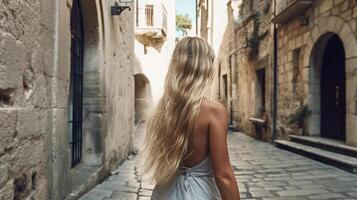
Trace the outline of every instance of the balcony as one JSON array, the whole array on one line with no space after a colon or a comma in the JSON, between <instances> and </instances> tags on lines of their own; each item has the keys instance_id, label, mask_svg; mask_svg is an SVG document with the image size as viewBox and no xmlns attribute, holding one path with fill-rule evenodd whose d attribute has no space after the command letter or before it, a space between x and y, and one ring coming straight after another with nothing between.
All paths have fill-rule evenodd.
<instances>
[{"instance_id":1,"label":"balcony","mask_svg":"<svg viewBox=\"0 0 357 200\"><path fill-rule=\"evenodd\" d=\"M312 6L314 4L314 0L276 0L277 7L276 8L276 15L273 17L272 22L276 24L283 24L302 13Z\"/></svg>"},{"instance_id":2,"label":"balcony","mask_svg":"<svg viewBox=\"0 0 357 200\"><path fill-rule=\"evenodd\" d=\"M167 12L163 4L159 3L155 4L149 4L139 5L136 12L136 20L135 35L138 37L149 39L161 40L165 40L167 33Z\"/></svg>"}]
</instances>

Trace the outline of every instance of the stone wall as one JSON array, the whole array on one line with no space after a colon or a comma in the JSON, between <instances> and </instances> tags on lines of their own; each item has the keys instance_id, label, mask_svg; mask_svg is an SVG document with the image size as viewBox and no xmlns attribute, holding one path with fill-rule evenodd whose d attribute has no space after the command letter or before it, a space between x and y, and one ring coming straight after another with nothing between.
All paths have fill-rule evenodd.
<instances>
[{"instance_id":1,"label":"stone wall","mask_svg":"<svg viewBox=\"0 0 357 200\"><path fill-rule=\"evenodd\" d=\"M53 10L55 4L50 1L44 1L36 0L31 2L25 1L4 1L0 2L0 136L0 199L26 199L31 197L34 199L48 199L47 190L47 184L48 180L47 173L48 150L47 141L48 132L50 128L49 124L49 120L51 113L51 107L53 103L49 95L52 89L50 85L52 77L50 73L52 67L53 53L53 39L54 34L53 29L54 14L46 10Z\"/></svg>"},{"instance_id":2,"label":"stone wall","mask_svg":"<svg viewBox=\"0 0 357 200\"><path fill-rule=\"evenodd\" d=\"M240 14L238 23L236 25L233 38L235 43L235 47L231 48L233 71L232 93L233 95L233 126L238 129L261 139L268 140L270 135L271 95L272 85L272 71L271 58L272 43L270 19L272 15L272 7L269 1L243 1L239 9ZM252 117L266 119L266 127L257 127L248 119ZM264 98L261 91L265 91ZM258 73L264 74L258 77ZM265 98L265 103L262 102Z\"/></svg>"},{"instance_id":3,"label":"stone wall","mask_svg":"<svg viewBox=\"0 0 357 200\"><path fill-rule=\"evenodd\" d=\"M345 51L346 63L345 67L346 73L346 140L347 144L357 146L357 130L354 122L357 120L356 109L356 103L357 77L356 73L357 39L357 2L353 0L317 0L314 5L305 12L305 16L309 19L308 25L303 26L299 24L298 20L295 18L280 26L279 25L278 56L279 63L278 110L279 137L284 137L288 134L320 135L320 111L319 72L316 60L324 50L324 39L327 34L336 34L342 40ZM311 114L305 117L304 129L302 133L298 131L294 130L294 126L288 124L289 116L294 113L303 106L307 106Z\"/></svg>"},{"instance_id":4,"label":"stone wall","mask_svg":"<svg viewBox=\"0 0 357 200\"><path fill-rule=\"evenodd\" d=\"M83 152L83 158L81 164L71 169L71 147L69 143L68 107L71 58L70 16L73 0L55 1L35 0L30 3L26 1L0 1L0 136L0 199L29 199L64 199L73 189L73 171L81 171L82 166L98 166L104 175L109 173L118 164L127 157L131 150L131 135L133 131L134 119L134 82L133 73L134 45L133 12L126 10L119 16L111 16L110 7L115 1L81 1L84 21L84 53ZM98 179L104 176L93 176ZM100 180L91 180L95 182Z\"/></svg>"},{"instance_id":5,"label":"stone wall","mask_svg":"<svg viewBox=\"0 0 357 200\"><path fill-rule=\"evenodd\" d=\"M285 138L290 134L299 134L319 136L321 127L320 83L321 57L331 35L337 35L341 40L345 49L346 105L346 144L356 146L357 130L354 121L356 121L356 67L357 41L356 37L357 21L357 2L353 0L318 0L309 8L303 11L303 16L294 16L281 24L277 25L278 51L277 63L278 67L277 76L277 128L278 138ZM228 38L232 36L228 31L224 37L216 63L216 68L220 78L215 87L215 96L228 106L232 99L233 127L264 140L270 140L272 135L272 112L273 104L272 100L273 88L273 26L270 19L273 17L274 5L271 1L243 1L239 9L239 16L234 28L234 42ZM265 70L265 104L261 106L262 98L261 68ZM266 120L266 127L256 126L248 119L252 117ZM228 92L227 99L221 97L225 90L221 77L227 73L227 87ZM277 5L281 11L284 6ZM304 16L308 23L303 22ZM263 107L266 112L261 112ZM230 17L228 21L234 21ZM286 1L276 1L282 3Z\"/></svg>"},{"instance_id":6,"label":"stone wall","mask_svg":"<svg viewBox=\"0 0 357 200\"><path fill-rule=\"evenodd\" d=\"M133 69L135 55L134 52L134 12L126 10L119 16L111 16L108 8L104 13L104 33L106 33L104 37L104 43L105 47L103 65L104 73L102 79L105 85L106 96L107 120L107 127L104 133L105 137L104 141L105 149L105 167L110 170L114 169L116 165L123 161L128 155L132 149L132 134L134 126L134 82ZM112 3L106 2L104 8L109 6Z\"/></svg>"}]
</instances>

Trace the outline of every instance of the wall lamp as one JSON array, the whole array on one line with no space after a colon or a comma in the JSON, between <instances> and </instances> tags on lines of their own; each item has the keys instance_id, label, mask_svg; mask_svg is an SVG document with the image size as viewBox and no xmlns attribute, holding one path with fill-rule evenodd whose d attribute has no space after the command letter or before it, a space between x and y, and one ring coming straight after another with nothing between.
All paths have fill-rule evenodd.
<instances>
[{"instance_id":1,"label":"wall lamp","mask_svg":"<svg viewBox=\"0 0 357 200\"><path fill-rule=\"evenodd\" d=\"M111 5L111 15L119 15L126 9L128 9L130 11L131 9L129 5L127 5L129 3L133 3L133 0L120 0L120 2L121 4L124 3L127 4L124 6L122 5L119 5L118 1L117 3L116 1L112 7Z\"/></svg>"}]
</instances>

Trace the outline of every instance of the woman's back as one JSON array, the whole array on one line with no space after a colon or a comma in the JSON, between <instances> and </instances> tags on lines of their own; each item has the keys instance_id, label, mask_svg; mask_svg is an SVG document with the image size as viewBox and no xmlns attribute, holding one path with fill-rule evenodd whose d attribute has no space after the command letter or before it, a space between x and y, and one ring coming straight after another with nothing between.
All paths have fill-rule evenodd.
<instances>
[{"instance_id":1,"label":"woman's back","mask_svg":"<svg viewBox=\"0 0 357 200\"><path fill-rule=\"evenodd\" d=\"M190 167L194 166L206 158L209 154L209 136L208 138L209 130L209 124L211 116L215 111L214 110L222 109L220 104L212 101L203 100L200 107L200 111L195 122L193 133L189 135L188 148L188 152L192 152L183 162L183 166Z\"/></svg>"},{"instance_id":2,"label":"woman's back","mask_svg":"<svg viewBox=\"0 0 357 200\"><path fill-rule=\"evenodd\" d=\"M209 152L209 129L210 119L215 110L220 109L221 105L217 103L205 100L204 100L200 107L200 111L195 122L194 128L189 137L188 146L188 152L192 152L183 162L176 175L173 179L165 183L156 186L153 192L152 199L157 200L188 200L192 199L199 200L217 200L221 199L220 194L215 182L213 169L211 159Z\"/></svg>"}]
</instances>

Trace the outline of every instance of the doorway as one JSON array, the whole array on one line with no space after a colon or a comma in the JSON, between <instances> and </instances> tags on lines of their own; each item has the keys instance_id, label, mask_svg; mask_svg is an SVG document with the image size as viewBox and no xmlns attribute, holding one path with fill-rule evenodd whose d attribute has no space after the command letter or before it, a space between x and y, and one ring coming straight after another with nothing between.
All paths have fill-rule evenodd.
<instances>
[{"instance_id":1,"label":"doorway","mask_svg":"<svg viewBox=\"0 0 357 200\"><path fill-rule=\"evenodd\" d=\"M321 78L320 90L321 92L320 98L321 102L321 136L328 138L340 140L345 140L346 136L346 98L345 57L345 53L342 41L337 35L333 35L328 42L322 57Z\"/></svg>"}]
</instances>

